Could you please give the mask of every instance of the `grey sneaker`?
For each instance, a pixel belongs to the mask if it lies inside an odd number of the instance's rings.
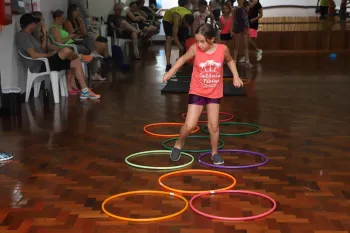
[[[224,164],[224,160],[222,159],[221,155],[217,154],[215,154],[212,156],[212,160],[215,165],[217,165]]]
[[[181,157],[181,150],[177,148],[173,148],[171,152],[170,157],[172,161],[178,161]]]

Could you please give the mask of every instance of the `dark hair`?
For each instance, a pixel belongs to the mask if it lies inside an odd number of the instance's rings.
[[[130,2],[129,5],[130,8],[134,5],[140,6],[139,5],[137,2]]]
[[[184,17],[184,21],[186,22],[191,26],[193,24],[194,20],[194,16],[191,14],[186,14]]]
[[[55,10],[57,11],[52,11],[51,13],[54,20],[59,17],[60,17],[65,14],[64,13],[62,10]]]
[[[80,26],[78,21],[73,18],[73,12],[79,9],[77,4],[70,4],[67,10],[67,16],[66,16],[68,21],[70,21],[74,29],[75,28],[76,28]]]
[[[43,17],[43,13],[39,11],[35,11],[31,13],[33,16],[33,17],[38,18],[39,18]]]
[[[185,5],[189,4],[189,0],[178,0],[178,4],[180,7],[184,7]]]
[[[206,0],[200,0],[198,4],[199,7],[204,6],[208,6],[208,4]]]
[[[229,3],[228,2],[224,2],[226,3],[222,4],[222,11],[225,6],[229,8],[231,13],[231,7]]]
[[[216,37],[216,33],[215,30],[211,24],[207,24],[207,23],[201,25],[196,29],[195,34],[200,34],[204,36],[207,40],[210,40]]]

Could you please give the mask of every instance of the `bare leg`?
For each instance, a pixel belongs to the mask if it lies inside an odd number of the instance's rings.
[[[210,133],[210,137],[212,150],[212,156],[218,153],[218,149],[219,133],[219,116],[220,104],[209,104],[207,105],[208,119],[208,128]]]
[[[259,49],[256,42],[256,38],[251,38],[250,36],[249,41],[249,42],[256,50],[260,50]]]
[[[234,42],[235,40],[235,45],[234,49],[233,58],[234,62],[237,63],[238,51],[240,45],[241,35],[237,33],[235,35]]]
[[[188,106],[187,116],[185,122],[180,131],[180,135],[178,140],[176,142],[174,147],[178,149],[181,149],[185,140],[188,136],[195,128],[197,125],[198,120],[203,109],[203,106],[200,105],[190,104]]]
[[[74,60],[80,57],[79,56],[78,54],[77,54],[72,50],[69,48],[65,47],[61,49],[58,52],[58,56],[63,60]]]
[[[168,65],[170,65],[171,49],[172,37],[170,36],[166,36],[165,47],[166,63]]]
[[[247,68],[251,68],[253,67],[249,60],[249,34],[243,34],[244,50],[246,61],[246,66]]]
[[[66,76],[67,82],[67,86],[68,92],[72,91],[72,85],[71,85],[73,77],[71,76],[73,76],[73,72],[75,72],[71,69],[69,69],[68,71],[67,69]]]
[[[77,79],[82,90],[86,88],[87,88],[86,82],[85,82],[83,70],[82,68],[82,64],[80,60],[78,59],[76,59],[70,62],[70,64],[72,69],[74,69],[75,78]]]
[[[133,32],[131,35],[132,40],[133,44],[133,46],[134,54],[136,58],[140,58],[139,50],[138,45],[139,45],[138,42],[138,36],[136,32]]]
[[[120,23],[120,28],[124,30],[126,30],[130,32],[135,32],[136,34],[140,32],[140,30],[138,30],[135,28],[130,24],[128,22],[124,20],[123,19]]]

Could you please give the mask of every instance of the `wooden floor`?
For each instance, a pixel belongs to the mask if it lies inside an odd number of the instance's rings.
[[[244,222],[214,221],[198,215],[189,209],[182,215],[166,221],[144,224],[136,224],[113,219],[102,213],[100,204],[110,196],[122,192],[138,190],[162,190],[157,181],[158,177],[166,173],[134,169],[125,164],[124,159],[129,154],[146,150],[160,150],[162,139],[148,136],[143,131],[144,125],[156,122],[183,122],[181,114],[186,111],[187,94],[161,95],[161,80],[164,69],[164,51],[155,46],[145,55],[145,59],[135,64],[131,75],[115,73],[110,76],[108,83],[94,84],[94,90],[102,95],[101,102],[81,102],[75,97],[61,100],[61,104],[54,106],[52,98],[41,97],[35,101],[22,105],[22,116],[0,119],[0,149],[16,153],[12,161],[0,165],[0,233],[7,233],[170,233],[328,233],[344,233],[350,231],[350,170],[350,125],[350,87],[349,56],[344,54],[332,61],[325,55],[267,55],[251,70],[240,69],[241,76],[252,81],[246,87],[247,97],[225,97],[220,110],[235,114],[237,121],[261,125],[261,133],[244,137],[220,137],[225,143],[225,148],[249,150],[262,153],[269,158],[269,163],[256,169],[233,170],[221,170],[234,176],[237,181],[236,190],[249,190],[269,195],[277,201],[277,208],[272,214],[262,219]],[[107,206],[108,210],[126,217],[151,217],[165,215],[179,211],[183,206],[182,201],[164,196],[141,196],[114,200]],[[249,216],[267,211],[272,205],[264,199],[237,195],[217,195],[212,198],[206,197],[194,203],[197,208],[208,213],[230,217]],[[211,189],[228,185],[229,181],[220,177],[199,175],[189,175],[165,179],[166,184],[179,189]],[[260,158],[245,154],[233,154],[223,153],[227,165],[245,165],[262,162]],[[153,166],[171,166],[168,155],[152,156],[132,159],[137,163]],[[186,148],[205,149],[209,147],[209,139],[189,139],[186,143]],[[224,125],[220,130],[225,133],[246,131],[251,129]],[[155,133],[176,133],[180,128],[153,128]],[[201,169],[211,169],[196,162],[188,168]],[[184,156],[179,163],[188,161]]]

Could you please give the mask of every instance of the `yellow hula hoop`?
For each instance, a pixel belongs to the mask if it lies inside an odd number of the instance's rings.
[[[183,197],[182,196],[175,193],[169,192],[160,191],[144,190],[141,190],[137,191],[132,191],[118,194],[110,197],[105,200],[102,204],[102,211],[107,215],[113,218],[126,221],[135,222],[151,222],[169,219],[177,216],[185,212],[187,209],[189,205],[188,201]],[[135,194],[155,194],[168,195],[176,197],[184,201],[185,203],[185,207],[176,213],[165,216],[160,217],[148,218],[142,218],[138,219],[134,218],[129,218],[116,215],[111,213],[105,209],[105,207],[106,203],[110,201],[119,197],[130,195],[134,195]]]
[[[213,192],[217,191],[226,190],[233,188],[236,184],[236,179],[232,176],[226,173],[212,170],[193,169],[189,169],[187,170],[183,170],[172,172],[165,174],[160,177],[159,176],[158,182],[163,188],[172,192],[181,194],[192,195],[208,192]],[[226,187],[221,188],[214,190],[191,191],[178,189],[172,188],[164,184],[162,181],[167,178],[172,176],[190,174],[188,173],[206,174],[215,175],[228,178],[228,179],[232,181],[232,184]]]

